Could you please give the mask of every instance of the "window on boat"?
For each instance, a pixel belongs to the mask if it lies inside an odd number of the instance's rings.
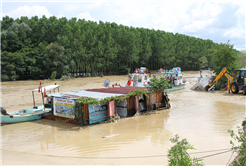
[[[147,80],[147,76],[145,74],[144,80]]]
[[[138,82],[140,82],[141,84],[142,80],[142,76],[139,75],[138,78]]]
[[[133,86],[137,86],[138,80],[138,76],[136,74],[133,78]]]

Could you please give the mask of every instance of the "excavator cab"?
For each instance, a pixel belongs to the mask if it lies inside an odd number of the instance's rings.
[[[243,90],[243,93],[245,96],[246,92],[246,69],[235,69],[234,71],[234,75],[235,83],[234,83],[236,86],[236,91],[234,92],[238,93],[238,91]]]
[[[237,83],[239,86],[244,84],[244,78],[246,78],[246,70],[235,69],[234,71],[236,82],[237,80]]]

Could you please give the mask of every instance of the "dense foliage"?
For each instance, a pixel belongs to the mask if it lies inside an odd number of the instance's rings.
[[[176,34],[159,30],[130,27],[113,23],[98,21],[100,22],[87,21],[75,18],[68,19],[64,17],[59,19],[54,16],[47,18],[44,15],[41,19],[36,16],[29,18],[23,16],[15,20],[7,16],[2,18],[1,25],[1,76],[2,80],[20,79],[39,79],[50,78],[52,72],[57,71],[56,77],[58,78],[69,73],[86,76],[114,74],[123,74],[127,71],[133,72],[135,68],[144,66],[151,70],[167,67],[173,67],[178,66],[185,70],[197,70],[201,67],[211,66],[212,59],[207,51],[217,45],[217,44],[210,40],[205,40],[176,33]]]
[[[200,162],[201,160],[202,159],[191,158],[187,151],[187,150],[191,149],[195,149],[194,148],[186,139],[181,139],[183,140],[179,141],[179,136],[177,135],[175,135],[175,137],[170,139],[171,142],[174,143],[175,143],[175,145],[171,147],[172,148],[168,150],[168,158],[169,166],[203,166],[204,164]]]
[[[215,72],[217,75],[221,72],[224,67],[226,67],[229,72],[232,73],[233,73],[234,69],[238,67],[238,63],[237,62],[238,58],[237,53],[233,48],[233,45],[230,45],[228,40],[228,42],[226,44],[222,43],[218,45],[217,45],[212,49],[210,50],[210,54],[213,58],[214,59],[214,63],[215,67],[214,68]]]
[[[229,44],[229,40],[227,43],[221,43],[218,45],[217,45],[212,49],[210,49],[210,56],[214,57],[213,58],[213,62],[215,66],[214,65],[214,70],[217,76],[220,72],[221,72],[224,67],[226,67],[229,73],[233,74],[234,69],[241,67],[239,61],[238,62],[239,57],[237,53],[233,48],[233,45]],[[223,82],[227,82],[227,78],[226,77],[222,77],[217,83],[215,89],[218,90],[220,89]]]
[[[165,77],[161,77],[160,79],[154,78],[150,80],[151,82],[149,85],[152,87],[153,91],[162,91],[167,88],[172,88],[172,83],[169,83],[169,79],[168,81]]]
[[[236,127],[238,128],[238,135],[235,134],[233,130],[228,130],[229,134],[230,132],[231,137],[233,140],[238,142],[239,144],[240,145],[235,145],[235,144],[231,139],[230,144],[232,145],[232,149],[236,151],[240,154],[239,158],[236,157],[234,161],[233,160],[233,165],[236,166],[242,166],[246,165],[246,137],[244,133],[243,129],[239,128],[241,127]]]
[[[242,67],[246,68],[246,50],[242,50],[241,52],[237,52],[238,60],[237,65],[238,63],[238,68],[244,68]]]

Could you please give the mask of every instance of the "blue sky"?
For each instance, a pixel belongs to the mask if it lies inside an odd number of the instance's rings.
[[[83,1],[79,0],[67,1],[55,0],[51,1],[45,0],[33,1],[9,0],[2,0],[1,3],[2,13],[2,17],[6,15],[16,19],[22,16],[26,16],[30,17],[37,15],[40,19],[44,14],[47,18],[54,15],[59,18],[63,17],[70,18],[75,17],[87,20],[111,22],[128,26],[148,28],[157,30],[157,29],[175,33],[183,34],[204,39],[210,39],[217,43],[226,43],[229,39],[231,44],[233,44],[236,49],[240,50],[245,49],[245,7],[246,3],[243,1],[175,1],[138,1],[134,0],[116,1],[101,1],[97,0],[93,1]]]

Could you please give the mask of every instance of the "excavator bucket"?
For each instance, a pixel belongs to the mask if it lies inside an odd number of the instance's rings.
[[[206,90],[204,91],[209,91],[207,90],[211,87],[208,85],[207,86],[206,85],[204,89]]]

